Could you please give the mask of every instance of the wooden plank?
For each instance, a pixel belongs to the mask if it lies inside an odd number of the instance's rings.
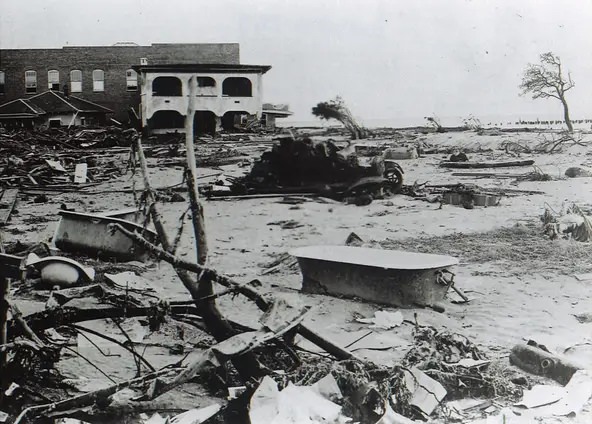
[[[454,162],[444,161],[439,164],[440,167],[465,169],[470,168],[493,168],[508,167],[525,166],[529,166],[534,164],[534,160],[517,160],[517,161],[483,162]]]
[[[14,208],[18,195],[18,189],[6,189],[3,193],[0,199],[0,226],[6,225]]]

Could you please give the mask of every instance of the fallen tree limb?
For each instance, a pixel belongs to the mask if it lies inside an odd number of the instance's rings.
[[[190,276],[188,272],[184,269],[174,266],[175,271],[195,302],[197,308],[208,307],[203,313],[205,317],[204,321],[210,333],[217,341],[222,341],[236,334],[231,325],[219,312],[212,300],[208,300],[206,304],[199,299],[211,294],[210,288],[201,284]],[[164,251],[169,252],[172,247],[160,219],[160,215],[157,210],[156,199],[149,180],[147,163],[144,155],[140,137],[136,133],[133,145],[138,156],[143,177],[147,198],[151,205],[150,212],[157,233]],[[246,353],[245,357],[233,358],[233,364],[244,381],[248,381],[252,377],[262,377],[265,373],[254,355]],[[201,224],[194,221],[194,230],[197,238],[202,230],[205,234],[202,215]],[[201,250],[207,252],[207,246],[203,235]],[[200,208],[192,204],[198,213]],[[198,250],[200,241],[196,240]],[[195,84],[194,79],[190,84]]]
[[[9,304],[9,306],[12,311],[12,316],[14,321],[17,322],[22,329],[24,334],[36,344],[41,347],[45,347],[45,344],[34,332],[23,318],[23,316],[19,308],[12,302],[8,302],[8,300],[4,300]]]
[[[272,303],[265,299],[264,296],[253,288],[237,282],[225,276],[221,275],[213,269],[202,266],[198,264],[183,260],[165,251],[161,248],[151,243],[138,234],[130,231],[118,224],[110,224],[110,228],[121,232],[136,243],[147,249],[158,258],[164,260],[177,268],[181,268],[201,275],[202,280],[209,280],[230,288],[243,295],[254,302],[264,312],[268,310]],[[310,341],[341,360],[346,359],[351,359],[353,354],[327,340],[301,324],[297,328],[299,333]]]
[[[178,372],[177,368],[161,370],[130,380],[109,386],[109,387],[77,396],[57,402],[29,407],[21,412],[14,422],[16,424],[28,419],[41,416],[45,416],[50,413],[56,411],[73,410],[92,405],[92,404],[106,401],[108,397],[122,389],[151,380],[157,377]]]
[[[128,306],[99,308],[95,307],[83,309],[73,307],[63,306],[63,307],[46,310],[22,317],[32,331],[41,331],[47,329],[75,323],[100,319],[117,318],[128,318],[142,316],[149,316],[153,311],[153,307],[132,307]],[[25,334],[25,332],[18,322],[14,320],[9,320],[7,327],[8,338],[11,339]],[[198,310],[194,307],[184,306],[171,306],[171,314],[186,314],[191,313],[196,314]]]
[[[169,263],[174,267],[193,272],[201,276],[201,280],[208,280],[219,284],[225,287],[230,288],[243,295],[256,304],[261,310],[265,311],[270,306],[270,302],[254,289],[245,285],[236,282],[225,276],[221,275],[215,270],[198,264],[193,262],[187,261],[175,256],[161,248],[151,243],[137,233],[128,230],[119,224],[110,224],[110,228],[119,231],[136,243],[147,249],[156,257]]]

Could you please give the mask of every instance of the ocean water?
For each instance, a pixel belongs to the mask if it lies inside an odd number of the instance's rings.
[[[483,128],[520,128],[524,127],[529,128],[540,128],[557,129],[566,128],[564,123],[558,116],[535,116],[526,114],[523,116],[491,116],[475,117],[480,123]],[[424,126],[428,123],[424,117],[413,117],[409,118],[372,118],[366,119],[362,118],[358,118],[358,122],[369,129],[385,127],[390,128],[400,128]],[[341,124],[333,120],[328,121],[314,118],[309,120],[277,120],[278,127],[339,127]],[[454,116],[447,117],[439,117],[440,125],[447,127],[456,127],[464,125],[466,117]],[[571,121],[575,129],[586,130],[592,129],[592,118],[575,118]]]

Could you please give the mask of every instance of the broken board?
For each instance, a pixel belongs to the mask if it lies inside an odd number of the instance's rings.
[[[18,195],[18,189],[5,189],[0,196],[0,226],[4,226],[9,219],[11,214],[14,209]]]
[[[497,168],[508,167],[525,166],[529,166],[534,164],[534,160],[519,160],[515,161],[506,161],[484,162],[458,162],[444,161],[439,164],[440,167],[449,168],[469,169],[472,168]]]

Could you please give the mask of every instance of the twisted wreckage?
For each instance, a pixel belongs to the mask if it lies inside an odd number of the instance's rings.
[[[216,190],[217,186],[211,186],[204,190],[205,194],[213,196],[220,194],[244,195],[249,194],[298,193],[314,193],[338,200],[343,200],[349,197],[356,198],[355,202],[371,201],[370,196],[381,195],[385,192],[395,194],[399,192],[403,184],[403,170],[398,163],[383,156],[375,156],[369,163],[361,164],[358,156],[349,149],[341,149],[332,141],[320,141],[314,142],[309,138],[296,139],[290,136],[280,138],[279,144],[273,146],[271,150],[264,153],[245,177],[232,179],[229,190],[223,191]]]
[[[69,418],[93,422],[163,422],[288,423],[407,423],[435,419],[446,420],[479,417],[498,402],[515,402],[521,398],[524,383],[514,375],[500,371],[468,337],[405,319],[400,314],[383,311],[358,322],[372,322],[374,329],[410,325],[414,341],[398,363],[388,367],[358,357],[350,347],[371,334],[367,333],[346,346],[325,337],[307,321],[311,309],[299,301],[263,291],[258,280],[242,283],[209,266],[207,235],[197,184],[193,140],[186,139],[187,165],[184,171],[196,254],[194,262],[178,251],[184,226],[173,235],[166,231],[140,137],[133,130],[124,135],[131,150],[131,169],[139,169],[143,178],[142,213],[136,209],[116,214],[85,214],[63,209],[53,240],[54,245],[12,246],[11,252],[0,252],[3,303],[0,318],[4,330],[0,343],[2,386],[0,397],[0,422],[38,422]],[[302,291],[359,297],[376,302],[408,307],[419,306],[441,311],[441,303],[448,290],[453,288],[465,303],[469,300],[454,284],[452,267],[459,263],[454,257],[354,247],[356,237],[352,236],[346,246],[318,246],[295,250],[304,278]],[[285,137],[269,151],[264,153],[245,177],[232,179],[228,186],[213,185],[201,191],[209,195],[314,194],[359,204],[403,190],[403,170],[386,152],[361,164],[360,158],[335,143]],[[574,392],[588,384],[583,370],[532,345],[513,349],[511,360],[526,369],[534,363],[531,372],[556,379]],[[165,297],[131,272],[157,260],[170,264],[190,299],[178,300]],[[227,318],[218,307],[218,301],[226,295],[241,296],[254,304],[260,312],[256,326]],[[100,384],[64,379],[59,368],[75,354],[103,374]],[[103,366],[122,366],[124,361],[113,361],[111,355],[127,356],[134,378],[115,378],[102,370]],[[45,309],[24,315],[16,295],[44,300]],[[156,340],[140,349],[138,334],[146,334],[147,328]],[[413,186],[404,191],[424,198],[426,187]],[[84,355],[83,344],[101,353],[103,359]],[[467,398],[482,398],[468,406],[461,402]],[[193,387],[188,399],[184,388]],[[181,343],[191,337],[196,343]]]

